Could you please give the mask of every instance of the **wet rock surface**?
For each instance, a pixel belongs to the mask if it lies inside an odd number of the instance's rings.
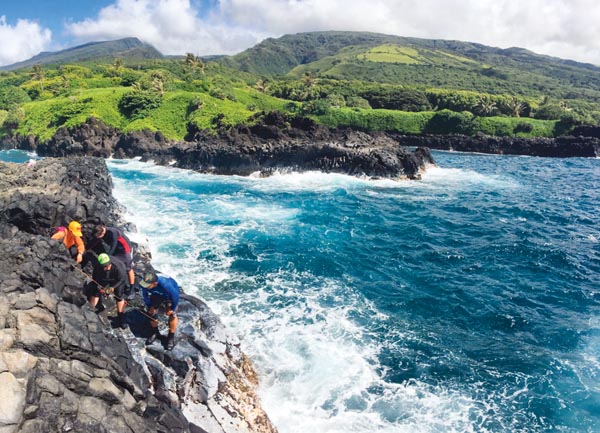
[[[122,210],[112,197],[111,177],[102,158],[75,158],[43,159],[34,165],[0,163],[0,314],[0,432],[9,432],[275,432],[274,428],[262,409],[255,393],[256,375],[236,340],[231,336],[204,302],[183,293],[179,311],[180,322],[175,349],[167,352],[159,342],[147,347],[143,343],[151,331],[139,298],[127,306],[126,317],[131,326],[131,332],[111,327],[115,313],[113,300],[105,300],[106,310],[100,316],[88,308],[81,290],[89,270],[77,267],[61,242],[49,239],[50,228],[77,219],[83,224],[85,235],[98,222],[128,228],[120,217]],[[142,246],[137,246],[136,262],[147,269],[149,254]]]

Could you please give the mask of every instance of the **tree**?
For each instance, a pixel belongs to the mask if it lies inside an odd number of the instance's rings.
[[[118,110],[127,117],[132,119],[144,117],[151,110],[159,107],[162,101],[162,97],[159,93],[147,90],[139,90],[135,89],[123,95],[118,102]]]
[[[255,83],[254,88],[257,90],[263,93],[264,93],[268,90],[269,86],[267,82],[268,81],[262,80],[264,79],[260,79]]]
[[[164,93],[164,82],[161,76],[154,76],[152,79],[151,86],[152,90],[158,93],[162,96]]]
[[[32,78],[38,80],[39,80],[40,84],[41,93],[43,93],[44,89],[44,83],[45,73],[43,68],[41,64],[37,64],[33,66],[32,71]]]
[[[510,110],[512,118],[513,117],[520,117],[520,115],[524,112],[527,107],[524,103],[522,103],[515,97],[511,97],[506,103],[507,108]]]
[[[192,53],[186,53],[186,56],[184,60],[184,65],[185,65],[194,71],[198,70],[202,73],[204,73],[205,69],[205,65],[203,61],[197,56]]]
[[[307,89],[312,89],[316,83],[316,79],[314,75],[310,72],[305,72],[307,73],[304,73],[301,79],[301,81]]]
[[[476,113],[482,116],[490,116],[496,113],[497,107],[496,103],[490,99],[483,97],[479,99],[479,100],[475,108]]]
[[[0,88],[0,109],[9,110],[14,108],[25,102],[31,101],[30,96],[22,88],[15,86],[10,85],[5,87]]]

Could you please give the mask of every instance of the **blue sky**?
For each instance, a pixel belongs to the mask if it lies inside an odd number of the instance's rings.
[[[277,37],[289,33],[330,30],[370,31],[405,36],[470,41],[503,48],[518,46],[536,52],[600,65],[600,3],[596,0],[61,0],[0,0],[0,66],[27,59],[41,51],[53,51],[87,42],[134,36],[151,44],[165,54],[234,54],[254,45],[267,37]]]

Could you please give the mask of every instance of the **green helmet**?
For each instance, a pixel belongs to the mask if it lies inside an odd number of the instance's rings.
[[[99,264],[104,266],[110,264],[111,262],[109,254],[103,253],[99,255],[98,256],[98,260]]]

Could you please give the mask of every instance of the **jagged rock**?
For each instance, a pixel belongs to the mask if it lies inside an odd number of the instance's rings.
[[[25,392],[22,386],[11,372],[2,372],[0,375],[0,400],[3,404],[0,404],[0,428],[14,426],[20,421],[25,403]],[[10,431],[10,429],[5,430]]]
[[[32,146],[30,140],[21,139],[16,146],[28,150],[36,150],[40,156],[75,156],[84,155],[106,157],[113,155],[118,158],[141,156],[146,160],[151,159],[160,164],[174,164],[179,167],[208,173],[247,175],[257,172],[268,176],[276,171],[289,170],[299,171],[316,170],[374,177],[417,178],[426,167],[435,162],[426,147],[417,151],[409,151],[387,135],[379,133],[369,133],[345,129],[330,129],[307,118],[297,117],[288,118],[280,113],[261,113],[252,126],[240,125],[215,135],[191,128],[184,143],[166,139],[161,132],[141,131],[122,133],[94,118],[76,127],[60,128],[50,140]],[[22,219],[28,215],[25,202],[33,198],[28,196],[11,211]],[[77,209],[72,204],[68,204],[71,209]]]
[[[564,136],[553,138],[526,138],[504,137],[493,137],[480,134],[474,137],[458,135],[395,136],[399,143],[406,146],[427,146],[432,149],[446,150],[464,152],[473,152],[493,154],[522,155],[549,157],[600,157],[600,139],[597,130],[590,127],[574,133],[585,133],[590,135]]]
[[[0,427],[0,432],[82,431],[107,433],[231,431],[233,425],[241,431],[268,433],[276,431],[261,408],[255,393],[250,364],[246,369],[240,362],[239,342],[231,336],[202,300],[182,294],[180,318],[182,324],[175,350],[168,352],[160,344],[146,350],[144,343],[149,331],[148,321],[135,302],[126,315],[132,324],[133,336],[108,327],[97,314],[81,306],[86,302],[80,290],[86,278],[84,270],[74,265],[62,243],[48,239],[51,227],[65,224],[77,217],[88,234],[97,222],[120,226],[127,225],[120,218],[122,210],[112,196],[111,179],[103,159],[84,157],[39,160],[33,167],[0,163],[0,320]],[[135,258],[144,268],[151,268],[146,249],[140,246]],[[114,313],[114,302],[106,299],[107,311]],[[190,409],[192,401],[198,410]]]

